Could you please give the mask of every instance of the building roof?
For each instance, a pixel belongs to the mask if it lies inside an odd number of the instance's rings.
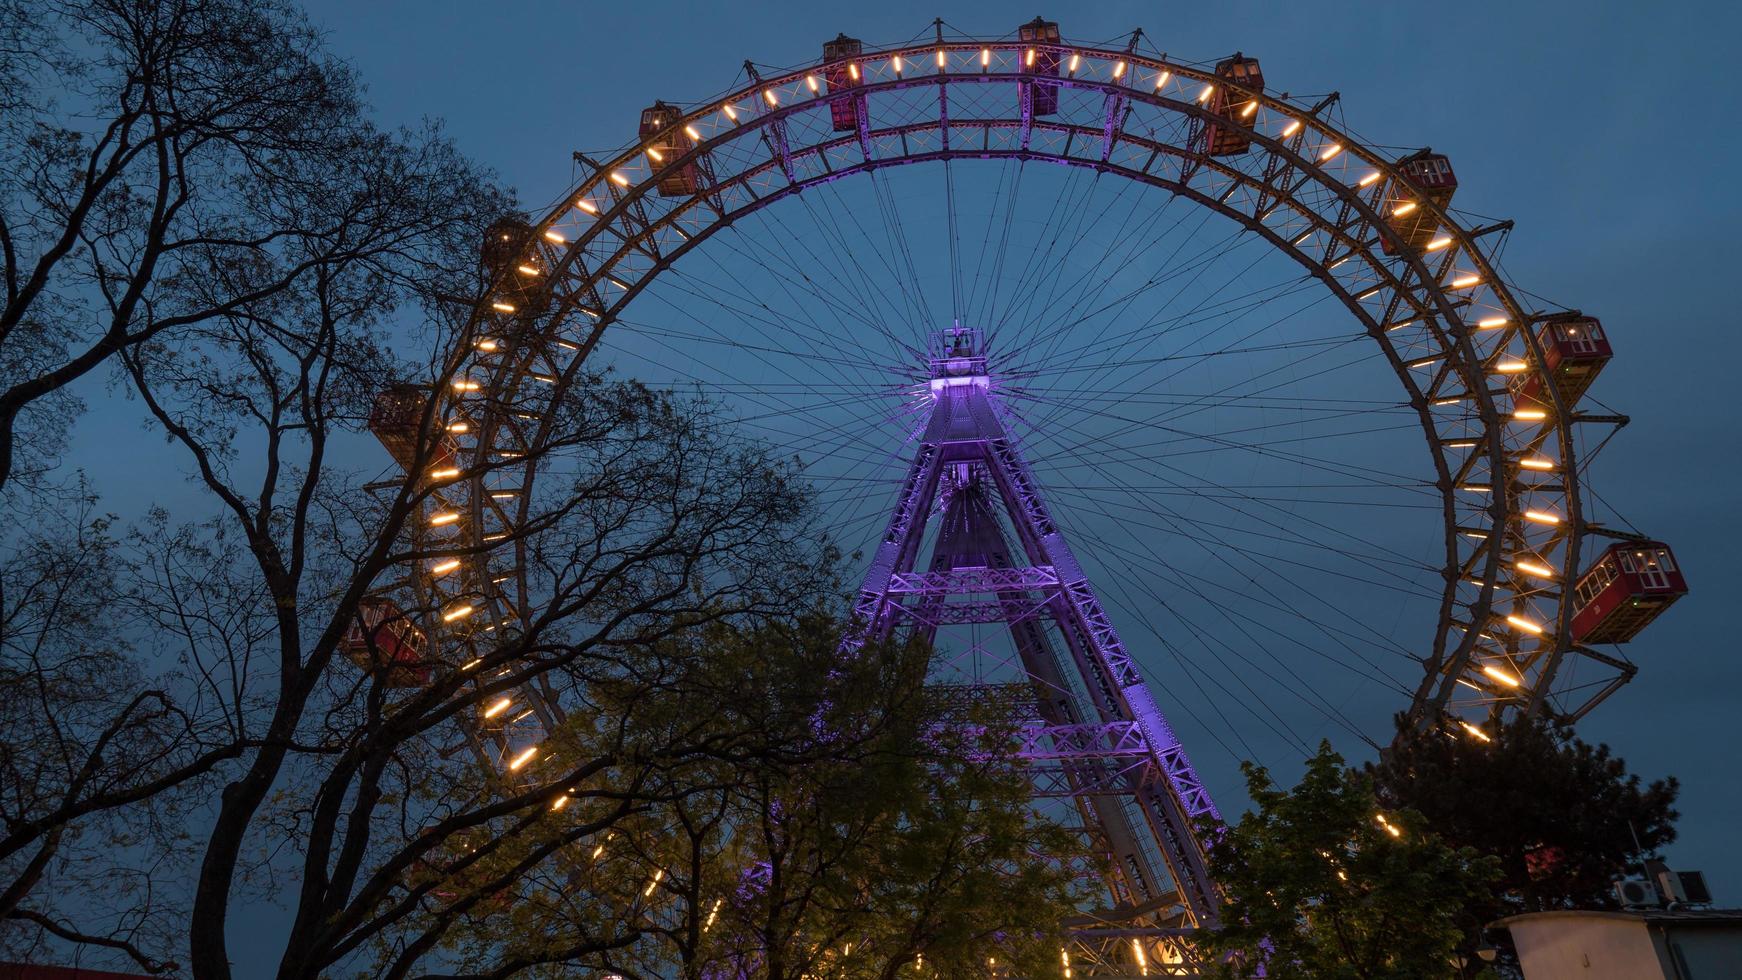
[[[1500,919],[1494,924],[1504,927],[1559,918],[1604,918],[1628,921],[1640,921],[1653,924],[1700,926],[1705,925],[1742,925],[1742,909],[1678,908],[1672,909],[1604,910],[1559,910],[1525,913]]]
[[[0,980],[151,980],[146,974],[122,973],[78,967],[12,963],[0,963]]]

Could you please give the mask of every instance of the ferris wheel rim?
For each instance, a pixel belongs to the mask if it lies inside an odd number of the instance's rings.
[[[921,86],[984,83],[1057,85],[1147,104],[1176,114],[1197,124],[1237,129],[1252,142],[1353,207],[1365,222],[1363,229],[1399,241],[1382,216],[1361,202],[1354,188],[1327,175],[1304,147],[1307,134],[1317,134],[1319,147],[1329,145],[1380,174],[1379,187],[1405,177],[1391,161],[1297,103],[1240,86],[1205,69],[1140,54],[1069,43],[1059,44],[1091,68],[1056,78],[1027,72],[913,72],[901,77],[867,82],[858,90],[864,97]],[[551,280],[580,260],[586,246],[612,224],[627,220],[638,204],[654,196],[659,174],[681,167],[750,132],[765,133],[799,114],[828,106],[828,96],[788,98],[788,92],[803,90],[827,64],[818,63],[748,84],[723,98],[685,112],[677,125],[687,127],[721,114],[722,107],[744,102],[747,118],[730,130],[698,140],[690,153],[656,170],[647,158],[647,142],[639,139],[583,180],[533,227],[534,243],[559,259],[549,269]],[[554,339],[567,318],[579,311],[593,320],[562,372],[538,379],[551,387],[554,400],[572,383],[608,326],[658,274],[714,233],[744,216],[801,192],[805,188],[853,174],[914,163],[961,159],[1032,159],[1083,166],[1166,189],[1241,223],[1317,277],[1375,336],[1384,327],[1364,312],[1352,291],[1340,289],[1325,262],[1313,262],[1258,218],[1233,210],[1185,180],[1172,183],[1103,160],[1098,163],[1024,147],[1020,153],[991,153],[952,148],[869,160],[848,170],[789,183],[759,198],[748,208],[721,214],[699,234],[684,234],[685,243],[662,257],[653,273],[631,285],[615,303],[586,307],[586,296],[573,289],[555,299],[542,333]],[[1441,276],[1429,274],[1424,256],[1404,247],[1399,260],[1405,271],[1390,277],[1398,291],[1411,275],[1432,301],[1426,316],[1443,318],[1451,349],[1462,355],[1457,365],[1487,436],[1486,457],[1496,485],[1507,467],[1502,418],[1471,340],[1472,326],[1463,322]],[[1475,268],[1482,287],[1508,315],[1507,335],[1515,334],[1536,370],[1542,370],[1542,350],[1534,328],[1540,319],[1522,307],[1477,241],[1481,232],[1465,228],[1456,217],[1424,196],[1420,205],[1434,214],[1443,233],[1455,241],[1444,253],[1461,255]],[[1550,419],[1559,457],[1558,474],[1563,485],[1564,563],[1554,636],[1566,637],[1572,610],[1570,583],[1577,570],[1582,531],[1576,449],[1558,392],[1550,384],[1544,394],[1552,403]],[[1415,705],[1440,704],[1468,660],[1477,635],[1492,612],[1502,550],[1497,544],[1483,547],[1480,590],[1474,602],[1464,604],[1473,612],[1456,651],[1436,649],[1435,660],[1424,664],[1425,674]],[[1119,81],[1120,75],[1133,80],[1143,71],[1197,83],[1225,86],[1262,106],[1251,126],[1216,115],[1200,103],[1167,96]],[[1448,540],[1456,535],[1454,469],[1434,423],[1430,405],[1423,403],[1404,363],[1381,342],[1381,347],[1413,398],[1441,484]],[[899,62],[905,58],[922,65],[934,55],[941,63],[964,53],[984,59],[990,51],[1002,55],[1029,46],[1002,38],[907,45],[866,53],[865,61]],[[491,307],[494,287],[474,312],[452,359],[455,377],[465,376],[476,338],[490,331],[502,311]],[[493,403],[513,403],[517,390],[531,381],[530,372],[505,358],[490,366],[485,390]],[[1548,695],[1554,669],[1570,644],[1556,640],[1526,710],[1535,710]],[[1460,580],[1454,578],[1457,552],[1454,542],[1448,546],[1447,578],[1439,630],[1444,636]],[[1280,113],[1298,121],[1296,144],[1257,128],[1265,113]],[[1206,156],[1197,166],[1225,177],[1233,184],[1252,184],[1251,175]],[[1376,272],[1393,263],[1375,254],[1377,244],[1352,241],[1350,259],[1359,253]],[[758,168],[764,172],[801,154],[819,150],[820,144],[774,154]],[[1495,507],[1489,541],[1499,539],[1515,512]],[[586,287],[597,288],[614,266],[600,266],[587,273]],[[478,460],[497,450],[495,444],[482,435],[471,451]],[[576,208],[576,202],[597,199],[600,188],[610,195],[610,207]],[[468,504],[477,512],[485,498],[482,482],[474,482]],[[1087,132],[1086,127],[1035,122],[1035,128]],[[1278,207],[1295,201],[1293,191],[1277,195]],[[519,504],[523,521],[532,494],[522,493]],[[567,230],[587,221],[593,225],[571,238]],[[1094,78],[1096,66],[1109,76],[1117,65],[1118,76]],[[548,433],[533,438],[533,447],[548,439]],[[951,120],[946,125],[973,125],[973,121]],[[835,144],[851,143],[855,137],[841,137]],[[876,131],[880,137],[892,132],[886,126]],[[1300,214],[1313,215],[1311,208],[1298,207]],[[1279,190],[1264,184],[1265,193]]]

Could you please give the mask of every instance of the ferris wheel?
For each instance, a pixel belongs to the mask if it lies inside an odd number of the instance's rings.
[[[1301,750],[1329,730],[1382,738],[1392,712],[1479,741],[1505,716],[1541,712],[1576,721],[1635,674],[1617,649],[1687,590],[1668,545],[1597,522],[1579,449],[1626,420],[1587,396],[1613,349],[1597,317],[1527,305],[1493,260],[1512,223],[1472,220],[1452,207],[1458,184],[1448,153],[1376,146],[1350,133],[1337,99],[1271,92],[1254,56],[1187,65],[1146,48],[1140,32],[1116,43],[1072,43],[1041,18],[994,40],[945,35],[878,49],[842,34],[796,70],[746,68],[741,85],[700,103],[653,101],[625,149],[589,163],[587,175],[538,220],[498,222],[481,251],[493,287],[448,357],[442,386],[385,391],[370,426],[431,500],[421,532],[443,555],[408,573],[419,602],[374,598],[354,634],[354,653],[405,685],[476,664],[489,632],[532,615],[540,588],[518,531],[537,524],[565,396],[598,367],[708,397],[754,438],[792,454],[816,486],[826,524],[865,574],[844,656],[866,635],[917,631],[937,643],[939,689],[1028,705],[1023,751],[1037,766],[1037,794],[1079,808],[1092,845],[1113,856],[1110,913],[1076,932],[1082,969],[1180,962],[1175,940],[1216,915],[1193,822],[1216,811],[1183,746],[1230,761]],[[505,775],[537,766],[542,735],[565,716],[559,693],[526,687],[472,726],[479,760]]]

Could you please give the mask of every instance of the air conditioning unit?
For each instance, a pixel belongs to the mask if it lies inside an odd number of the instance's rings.
[[[1702,873],[1695,871],[1679,872],[1666,870],[1658,872],[1657,879],[1661,892],[1670,901],[1678,904],[1699,905],[1711,904],[1712,899]]]
[[[1663,904],[1657,888],[1650,882],[1642,879],[1624,879],[1614,883],[1614,890],[1622,906],[1629,909],[1656,908]]]

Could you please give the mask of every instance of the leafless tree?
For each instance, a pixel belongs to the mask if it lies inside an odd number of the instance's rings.
[[[51,464],[65,422],[77,408],[69,387],[135,344],[270,298],[322,269],[353,261],[374,261],[390,275],[402,249],[466,226],[472,215],[438,194],[414,225],[403,212],[386,221],[368,211],[368,198],[352,198],[355,207],[299,211],[311,189],[400,139],[370,127],[351,69],[329,58],[299,10],[279,0],[7,0],[0,8],[0,411],[0,487]],[[445,152],[440,141],[419,133],[411,139],[426,152]],[[234,269],[234,275],[213,279],[213,268]],[[346,183],[368,179],[364,169]]]

